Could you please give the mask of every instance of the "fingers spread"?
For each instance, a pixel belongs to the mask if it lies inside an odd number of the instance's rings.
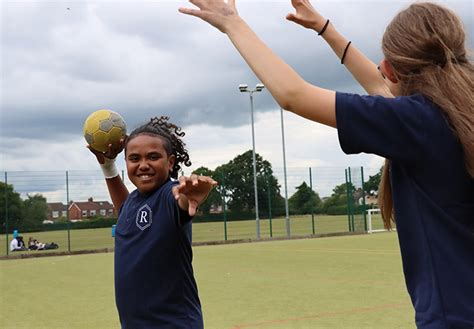
[[[199,177],[199,176],[195,174],[192,174],[190,178],[193,186],[197,186],[199,182],[198,183]]]
[[[189,179],[185,176],[180,176],[179,179],[178,189],[180,190],[185,187],[187,183],[187,179]]]
[[[173,197],[174,195],[175,200],[178,200],[180,196],[180,194],[178,186],[174,186],[172,189]]]
[[[199,17],[201,13],[204,8],[205,4],[206,3],[200,0],[189,0],[190,3],[199,8],[199,9],[188,8],[186,7],[181,7],[177,10],[179,10],[179,12],[190,15]]]
[[[199,10],[188,8],[187,8],[182,7],[178,9],[179,12],[184,14],[193,16],[197,17],[201,17],[200,16],[201,11]]]
[[[196,212],[197,212],[198,202],[197,202],[194,200],[189,200],[188,203],[188,212],[190,216],[195,216]]]
[[[297,18],[295,16],[293,13],[291,13],[287,15],[286,18],[287,20],[295,22]]]
[[[211,187],[214,187],[218,185],[218,182],[213,179],[212,177],[207,176],[203,176],[199,175],[198,178],[199,182],[200,182],[211,185]]]
[[[213,179],[209,177],[208,176],[208,181],[212,186],[213,187],[217,186],[218,184],[218,182]]]
[[[206,2],[204,2],[201,0],[189,0],[190,3],[200,8],[202,8],[205,3]]]

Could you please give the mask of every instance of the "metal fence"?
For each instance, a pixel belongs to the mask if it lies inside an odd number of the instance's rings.
[[[219,183],[211,210],[206,213],[199,213],[193,220],[193,242],[204,242],[245,239],[275,238],[346,232],[367,231],[365,212],[364,178],[376,173],[379,169],[371,168],[314,168],[287,168],[287,185],[285,185],[283,168],[273,168],[272,175],[258,177],[258,215],[255,211],[255,201],[248,203],[246,209],[231,208],[233,198],[237,198],[228,188],[226,177],[214,177]],[[98,171],[49,171],[27,172],[1,172],[1,180],[4,191],[0,193],[3,197],[0,207],[1,230],[5,233],[0,235],[0,255],[8,255],[10,242],[14,233],[22,235],[26,241],[30,237],[47,242],[57,242],[60,251],[73,251],[94,249],[113,248],[114,241],[112,225],[101,228],[90,228],[80,227],[71,216],[70,204],[77,202],[85,202],[90,199],[96,202],[111,202],[102,174]],[[7,187],[12,187],[22,201],[38,194],[45,198],[48,204],[62,204],[66,206],[66,214],[58,213],[56,218],[51,218],[56,224],[43,224],[32,232],[24,226],[25,218],[14,218],[21,213],[17,210]],[[295,207],[294,195],[305,186],[316,193],[322,201],[319,208],[312,204]],[[331,198],[337,186],[345,188],[346,204],[342,207],[335,207],[329,215],[322,206]],[[248,186],[248,190],[243,191],[248,199],[255,200],[253,186]],[[122,170],[122,178],[131,192],[134,188]],[[277,194],[269,186],[278,183]],[[83,223],[92,220],[83,218]],[[99,212],[95,217],[102,217]],[[24,251],[29,254],[35,251]],[[58,230],[50,230],[54,226]]]

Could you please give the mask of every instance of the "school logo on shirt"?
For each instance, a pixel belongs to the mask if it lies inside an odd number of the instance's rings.
[[[144,205],[138,210],[136,218],[136,224],[139,229],[143,231],[144,230],[150,226],[151,226],[152,222],[152,212],[151,208],[147,205]]]

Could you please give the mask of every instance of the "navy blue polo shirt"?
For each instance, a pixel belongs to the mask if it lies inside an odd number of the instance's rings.
[[[142,195],[136,190],[131,193],[120,210],[115,237],[115,283],[116,303],[122,327],[126,329],[157,328],[163,329],[170,328],[203,329],[202,312],[192,266],[191,231],[191,219],[187,213],[180,210],[172,194],[172,188],[177,182],[169,180],[155,191],[147,195]]]
[[[341,93],[336,93],[336,113],[338,133],[341,147],[345,153],[352,154],[363,152],[376,154],[392,160],[390,174],[396,222],[405,278],[408,291],[415,309],[417,328],[430,329],[452,328],[461,329],[473,329],[474,325],[474,180],[470,178],[465,167],[462,147],[440,109],[420,95],[401,97],[390,99],[377,96],[363,96]]]

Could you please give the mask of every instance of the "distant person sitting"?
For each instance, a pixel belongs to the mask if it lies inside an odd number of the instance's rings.
[[[22,250],[26,250],[27,249],[24,241],[22,236],[18,236],[17,238],[18,242],[18,247],[22,249]]]
[[[35,250],[37,249],[37,245],[36,244],[37,240],[36,240],[32,237],[30,237],[28,241],[28,249],[31,250]]]
[[[45,244],[40,242],[32,237],[30,237],[28,241],[28,249],[31,250],[44,250],[45,246]]]
[[[23,251],[28,249],[26,248],[22,237],[20,236],[18,236],[12,240],[10,244],[10,251]]]
[[[44,243],[40,242],[32,237],[30,237],[28,242],[28,246],[29,250],[43,250],[54,249],[58,249],[59,245],[54,242],[48,243]]]
[[[36,250],[44,250],[45,248],[45,243],[39,242],[39,241],[35,239],[34,241],[36,248]]]

